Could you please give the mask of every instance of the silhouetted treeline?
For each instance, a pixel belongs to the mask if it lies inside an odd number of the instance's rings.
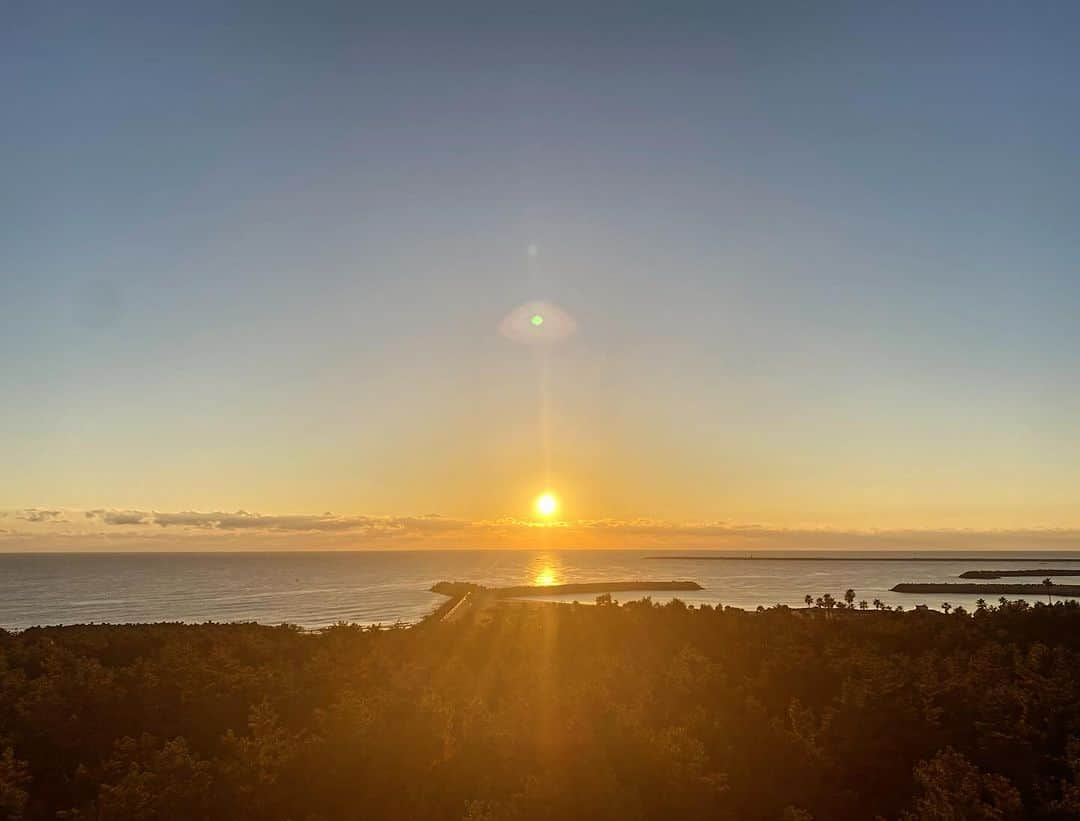
[[[779,608],[756,613],[645,602],[616,606],[508,605],[457,621],[382,631],[340,626],[312,636],[294,629],[243,625],[82,626],[0,633],[0,817],[88,819],[309,819],[374,818],[489,819],[646,818],[811,819],[987,819],[1080,817],[1080,607],[1070,603],[981,607],[975,614],[819,608],[800,612]]]

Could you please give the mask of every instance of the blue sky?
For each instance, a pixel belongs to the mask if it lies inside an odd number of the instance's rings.
[[[1075,137],[1080,121],[1076,7],[1071,4],[781,4],[737,10],[718,4],[500,7],[384,13],[356,4],[312,3],[286,10],[255,4],[53,4],[17,4],[0,34],[0,177],[0,385],[1,506],[403,515],[440,513],[471,521],[525,514],[535,492],[554,485],[572,518],[765,522],[780,526],[1025,528],[1079,526],[1080,404]],[[576,318],[580,333],[550,354],[552,452],[540,459],[536,362],[495,333],[501,317],[529,299],[552,299]]]

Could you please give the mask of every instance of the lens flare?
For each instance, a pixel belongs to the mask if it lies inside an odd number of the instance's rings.
[[[518,306],[503,318],[499,325],[499,334],[512,341],[532,346],[547,347],[562,342],[575,334],[578,325],[567,311],[552,302],[542,301],[533,301]]]

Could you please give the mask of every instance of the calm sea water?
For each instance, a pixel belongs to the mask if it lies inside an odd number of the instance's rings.
[[[699,582],[706,590],[678,595],[688,603],[720,603],[746,608],[780,603],[801,607],[804,595],[830,593],[839,598],[847,588],[855,588],[858,597],[911,607],[922,602],[938,607],[944,597],[889,593],[889,587],[900,581],[948,582],[970,569],[1049,567],[1060,561],[1080,559],[1080,553],[903,553],[800,552],[748,559],[745,555],[706,561],[686,561],[668,557],[652,559],[656,551],[607,550],[603,551],[449,551],[264,553],[0,554],[0,627],[11,630],[37,625],[173,621],[252,621],[317,627],[343,621],[373,624],[417,621],[445,600],[427,589],[438,580],[461,580],[497,585],[651,579],[658,580],[687,579]],[[948,596],[949,602],[971,608],[976,596]],[[901,559],[892,561],[863,561],[867,557]],[[726,556],[697,550],[694,555]],[[623,598],[639,598],[642,594],[622,594]]]

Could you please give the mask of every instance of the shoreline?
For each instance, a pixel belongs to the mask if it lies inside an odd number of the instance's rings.
[[[995,594],[1008,595],[1018,595],[1029,594],[1037,596],[1054,595],[1071,598],[1080,598],[1080,584],[1053,585],[1033,584],[992,584],[954,583],[900,583],[890,588],[890,592],[905,593],[951,593],[967,595]]]

